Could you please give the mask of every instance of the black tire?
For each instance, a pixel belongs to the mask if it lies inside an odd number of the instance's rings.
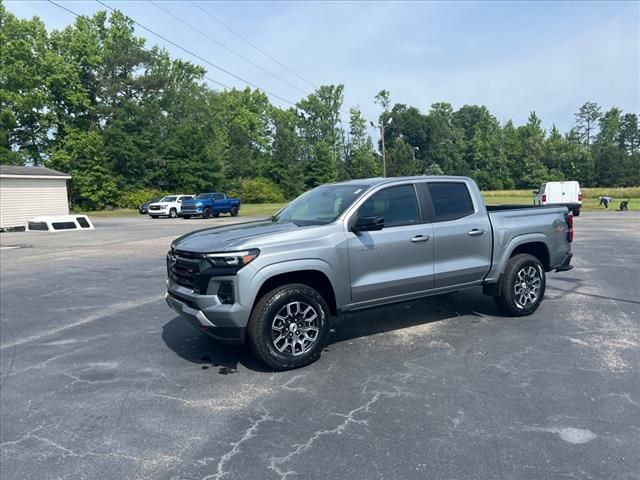
[[[175,208],[171,208],[169,212],[169,218],[176,218],[177,216],[177,210]]]
[[[580,216],[580,208],[576,208],[578,209],[573,209],[573,216],[575,217]]]
[[[501,296],[494,297],[497,306],[506,313],[512,316],[525,316],[534,313],[538,308],[544,297],[546,286],[546,278],[544,269],[540,261],[534,256],[527,254],[519,254],[510,258],[502,278],[501,291]],[[526,286],[521,285],[526,282]]]
[[[202,216],[206,219],[210,218],[211,214],[211,211],[208,207],[204,209]]]
[[[234,217],[238,216],[239,210],[237,206],[233,206],[230,211],[231,216]]]
[[[159,217],[156,215],[151,215],[151,218],[156,219]]]
[[[215,212],[213,214],[212,212],[212,216],[215,218],[218,218],[220,214],[219,212]]]
[[[301,367],[312,363],[319,359],[326,342],[329,329],[329,309],[325,300],[316,290],[304,284],[286,284],[268,292],[259,299],[250,317],[247,329],[249,343],[252,350],[259,359],[275,370],[287,370]],[[309,307],[313,310],[309,314],[305,307]],[[316,334],[313,338],[309,338],[309,333]],[[296,313],[292,312],[297,301]],[[304,332],[301,325],[306,325]],[[311,331],[314,327],[318,332]],[[302,335],[308,336],[301,340]],[[292,337],[297,334],[297,339]]]
[[[184,214],[180,216],[184,219],[190,219],[191,217],[191,215],[188,215]]]

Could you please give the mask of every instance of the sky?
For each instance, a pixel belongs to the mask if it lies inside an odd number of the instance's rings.
[[[390,90],[392,103],[405,103],[426,112],[433,102],[450,102],[455,109],[467,104],[485,105],[502,122],[512,119],[517,124],[525,123],[531,111],[535,111],[547,129],[554,123],[564,132],[574,125],[574,114],[585,101],[596,101],[605,110],[615,106],[640,115],[640,2],[522,2],[414,2],[309,2],[198,1],[198,5],[298,74],[292,74],[220,25],[188,1],[157,1],[159,6],[207,35],[200,34],[149,1],[103,1],[166,38],[230,72],[294,104],[313,88],[297,76],[315,84],[345,84],[345,112],[352,106],[359,106],[368,120],[376,120],[381,108],[372,101],[379,90]],[[75,16],[46,1],[5,0],[5,7],[19,18],[41,17],[48,29],[60,29],[73,22]],[[247,84],[193,57],[141,28],[135,31],[147,40],[147,45],[165,46],[172,56],[202,64],[208,71],[207,76],[231,87],[244,88]],[[89,14],[105,8],[96,1],[55,1],[79,14]],[[267,73],[216,44],[212,38],[262,67]],[[283,100],[272,97],[274,105],[289,106]]]

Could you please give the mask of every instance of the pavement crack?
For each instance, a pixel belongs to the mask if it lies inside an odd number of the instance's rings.
[[[252,422],[252,423],[239,440],[230,443],[229,446],[232,448],[224,454],[218,461],[217,466],[216,473],[206,476],[201,480],[219,480],[225,476],[230,474],[231,472],[226,470],[226,466],[231,460],[235,456],[241,451],[241,446],[243,444],[256,436],[256,432],[262,423],[273,420],[269,412],[263,408],[264,412],[260,418]],[[207,464],[208,459],[200,460],[200,463]]]
[[[281,480],[286,480],[288,476],[298,474],[292,470],[283,470],[283,466],[298,455],[311,448],[316,441],[324,436],[337,435],[341,435],[351,424],[361,424],[368,425],[369,420],[356,418],[356,416],[370,413],[370,408],[382,397],[393,397],[403,394],[397,391],[395,392],[374,392],[372,397],[368,401],[345,414],[337,413],[331,413],[344,419],[340,424],[331,429],[323,429],[315,431],[306,442],[298,444],[294,444],[291,451],[286,455],[282,457],[270,457],[268,468],[277,474]]]

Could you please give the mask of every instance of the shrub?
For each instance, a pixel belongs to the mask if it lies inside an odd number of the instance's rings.
[[[165,196],[162,191],[154,189],[138,189],[124,192],[118,197],[117,206],[124,208],[136,208],[140,205],[153,198]]]
[[[285,199],[283,194],[279,187],[269,180],[262,177],[241,180],[239,186],[228,192],[228,196],[240,198],[243,203],[276,203],[283,202]]]

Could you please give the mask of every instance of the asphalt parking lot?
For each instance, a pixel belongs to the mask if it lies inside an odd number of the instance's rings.
[[[516,319],[502,316],[489,298],[474,290],[354,314],[335,321],[329,344],[320,361],[301,370],[279,373],[268,371],[244,348],[221,346],[175,315],[164,303],[165,254],[173,237],[203,226],[246,220],[225,218],[206,220],[152,220],[146,217],[95,219],[95,232],[0,234],[0,269],[1,305],[0,476],[3,480],[57,478],[252,479],[471,479],[572,479],[640,478],[640,213],[585,213],[576,220],[574,270],[548,276],[547,298],[534,316]]]

